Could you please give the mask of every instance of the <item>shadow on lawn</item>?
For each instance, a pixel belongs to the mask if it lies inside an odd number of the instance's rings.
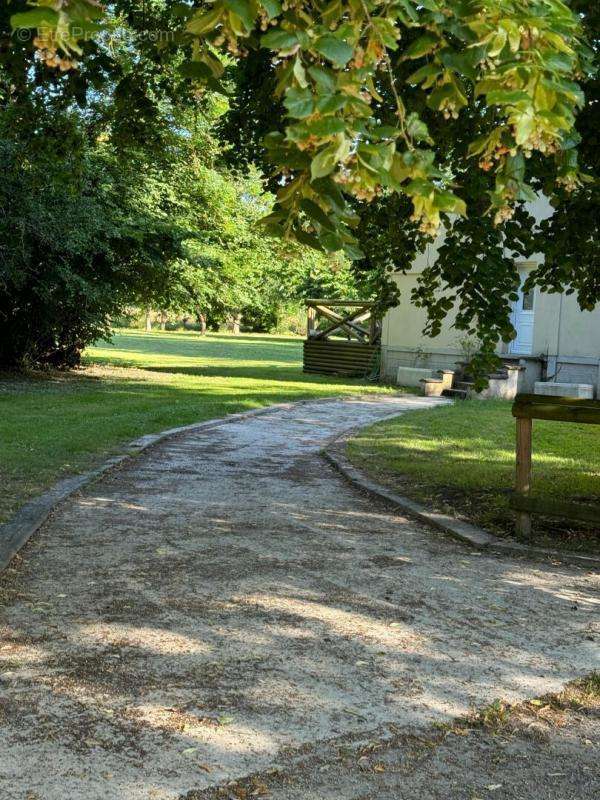
[[[297,348],[302,346],[303,338],[297,337],[276,336],[255,334],[255,335],[214,333],[210,332],[204,336],[194,333],[171,332],[165,331],[148,333],[133,331],[124,330],[115,332],[110,340],[98,340],[95,345],[105,344],[109,346],[116,346],[120,339],[126,339],[140,346],[140,352],[156,351],[156,347],[163,343],[167,348],[176,345],[178,351],[183,347],[193,347],[199,345],[210,346],[211,342],[225,344],[229,347],[255,346],[264,348],[270,344]]]
[[[365,382],[365,378],[358,377],[350,378],[344,376],[314,373],[305,373],[300,366],[271,364],[264,367],[253,365],[246,366],[228,365],[210,365],[193,367],[175,365],[171,367],[146,366],[142,369],[152,372],[188,375],[202,377],[244,378],[269,381],[298,382],[309,384],[340,384],[359,385]]]

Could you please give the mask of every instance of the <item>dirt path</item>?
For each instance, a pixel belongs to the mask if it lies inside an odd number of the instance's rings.
[[[356,492],[319,459],[318,452],[328,438],[352,427],[428,401],[400,397],[307,404],[183,435],[160,444],[67,503],[24,550],[22,563],[0,576],[0,799],[7,800],[173,800],[222,781],[275,767],[287,753],[325,741],[375,731],[414,732],[502,697],[513,701],[556,689],[572,678],[599,667],[599,578],[576,568],[481,555],[393,513]],[[293,797],[330,797],[306,791]],[[371,796],[342,792],[342,798]]]

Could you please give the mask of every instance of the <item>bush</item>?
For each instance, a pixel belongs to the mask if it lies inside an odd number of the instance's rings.
[[[160,178],[148,168],[127,169],[125,161],[119,160],[107,146],[95,145],[92,149],[78,133],[80,120],[67,114],[49,119],[42,109],[36,107],[36,132],[20,130],[21,138],[17,138],[10,126],[10,112],[4,111],[0,120],[0,207],[3,213],[0,217],[0,365],[4,367],[42,366],[69,367],[78,364],[83,347],[109,333],[109,317],[117,317],[125,306],[137,296],[158,292],[168,281],[169,262],[179,253],[179,238],[168,218],[168,209],[161,209]]]

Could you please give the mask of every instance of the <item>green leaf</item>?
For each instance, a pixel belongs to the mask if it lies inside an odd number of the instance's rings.
[[[328,34],[317,39],[314,45],[315,50],[337,66],[341,67],[345,66],[352,57],[354,52],[352,47],[344,41]]]
[[[321,197],[325,199],[332,209],[339,214],[343,214],[347,212],[348,208],[346,201],[337,183],[329,178],[322,178],[314,181],[312,185],[315,190]]]
[[[477,59],[472,49],[462,53],[458,53],[449,49],[445,49],[439,53],[439,57],[442,62],[447,68],[452,69],[471,80],[475,81],[477,76],[476,63],[477,65]]]
[[[284,104],[290,116],[300,119],[310,116],[314,109],[314,100],[310,88],[300,88],[292,87],[286,92]]]
[[[295,34],[278,27],[271,30],[261,37],[261,47],[274,50],[288,50],[294,47],[298,44],[298,40]]]
[[[336,233],[326,231],[322,231],[319,237],[320,241],[326,250],[330,252],[335,252],[343,248],[344,242],[340,235]]]
[[[338,150],[337,145],[333,146],[330,146],[321,151],[312,159],[311,168],[311,180],[329,175],[333,171],[337,165],[338,156],[337,155]]]
[[[309,133],[320,138],[336,135],[345,131],[345,124],[342,119],[335,117],[326,117],[310,122],[307,126]]]
[[[514,105],[522,101],[531,102],[532,98],[524,90],[494,90],[487,93],[486,97],[488,104],[503,105]]]
[[[344,251],[347,257],[351,260],[359,260],[365,258],[365,253],[361,250],[359,246],[353,242],[346,242],[344,245]]]
[[[440,41],[438,37],[431,33],[426,33],[410,44],[405,53],[405,58],[414,59],[419,58],[430,53],[439,45]]]
[[[530,139],[531,135],[535,132],[536,126],[535,117],[531,114],[521,114],[519,117],[514,127],[515,133],[515,140],[518,145],[521,145]]]
[[[220,5],[203,14],[197,13],[187,22],[186,29],[188,32],[198,36],[214,29],[219,22],[223,14],[223,7]]]
[[[418,14],[410,0],[397,0],[405,13],[406,17],[404,21],[407,24],[411,22],[418,22]]]
[[[545,66],[552,71],[568,73],[573,70],[573,59],[567,55],[562,53],[554,53],[543,56],[543,61]]]
[[[333,93],[336,87],[336,83],[334,78],[329,71],[322,67],[312,66],[308,70],[309,74],[315,82],[319,90],[328,93]]]
[[[321,251],[324,250],[318,238],[313,234],[311,234],[299,228],[294,228],[294,235],[297,241],[302,244],[306,245],[314,249]]]
[[[426,180],[421,178],[417,178],[409,182],[404,189],[405,192],[410,195],[414,195],[422,197],[430,197],[435,191],[433,184]]]
[[[50,8],[40,7],[30,11],[13,14],[10,19],[11,23],[13,29],[24,28],[30,28],[47,27],[56,28],[59,18],[58,13]]]
[[[428,78],[432,79],[437,77],[441,71],[439,64],[431,63],[423,66],[410,75],[407,79],[407,83],[415,85],[420,83]]]
[[[432,142],[427,126],[414,111],[406,118],[406,129],[409,135],[417,142],[423,141]]]
[[[441,211],[465,216],[467,211],[466,204],[463,200],[450,191],[446,190],[441,191],[437,191],[435,195],[435,207]]]
[[[336,226],[334,221],[330,219],[323,209],[316,203],[305,197],[300,204],[301,209],[314,221],[318,223],[322,227],[332,232],[336,232]]]
[[[527,184],[524,183],[519,186],[519,190],[517,195],[517,199],[521,201],[528,202],[535,202],[538,198],[537,193]]]
[[[556,89],[564,93],[580,107],[585,106],[585,96],[580,86],[575,82],[564,79],[558,79],[552,84]],[[551,83],[548,81],[543,82],[548,86]]]
[[[208,50],[204,50],[197,56],[196,60],[207,64],[215,78],[218,78],[222,76],[224,72],[224,67],[220,60],[210,52]]]
[[[308,82],[305,69],[299,57],[294,60],[293,72],[294,76],[301,88],[308,88]]]
[[[260,0],[260,5],[264,8],[268,15],[269,19],[272,19],[280,14],[282,10],[282,6],[279,0]]]
[[[333,95],[319,96],[316,103],[316,107],[319,112],[325,114],[329,114],[334,113],[344,107],[348,101],[348,96],[344,94],[331,94]]]
[[[499,55],[506,45],[508,38],[507,32],[503,29],[499,29],[496,34],[492,40],[488,53],[489,57],[494,57]]]
[[[248,32],[252,31],[255,25],[255,16],[252,12],[249,0],[223,0],[225,7],[237,15],[241,20]]]
[[[338,22],[342,15],[343,9],[341,0],[331,0],[325,7],[321,13],[321,16],[323,24],[329,27],[331,25]]]
[[[372,17],[372,23],[380,38],[383,43],[388,49],[395,50],[398,48],[398,44],[399,32],[397,28],[390,19],[383,17]]]
[[[459,91],[456,85],[452,83],[446,83],[432,91],[426,102],[429,107],[435,109],[441,109],[449,102],[457,108],[466,105],[467,101],[463,94]]]
[[[293,63],[291,59],[288,59],[278,66],[276,74],[277,80],[274,91],[274,95],[279,98],[285,93],[291,81],[293,73]]]
[[[171,9],[171,13],[177,18],[182,19],[188,19],[194,11],[195,9],[186,4],[187,3],[179,2],[173,5]]]
[[[184,62],[179,68],[179,72],[182,76],[202,81],[206,81],[213,76],[212,70],[210,68],[207,64],[199,61],[193,61],[189,62]]]

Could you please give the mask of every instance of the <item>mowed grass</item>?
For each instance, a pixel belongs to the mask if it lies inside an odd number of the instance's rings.
[[[0,522],[6,520],[27,499],[39,493],[60,478],[84,470],[116,451],[125,443],[141,435],[283,401],[370,392],[388,392],[392,390],[363,381],[302,374],[302,340],[298,338],[255,335],[210,334],[122,331],[116,333],[111,343],[100,342],[86,352],[84,368],[73,372],[22,376],[0,376]]]
[[[351,458],[360,468],[403,493],[438,509],[475,522],[493,532],[514,536],[514,518],[508,505],[515,474],[515,424],[509,403],[502,401],[480,401],[472,400],[430,410],[410,412],[397,419],[377,424],[359,433],[349,444],[348,451]],[[539,545],[600,550],[600,426],[535,421],[533,437],[533,492],[536,496],[567,499],[598,505],[599,519],[596,530],[555,519],[537,517],[534,522],[534,539]]]

